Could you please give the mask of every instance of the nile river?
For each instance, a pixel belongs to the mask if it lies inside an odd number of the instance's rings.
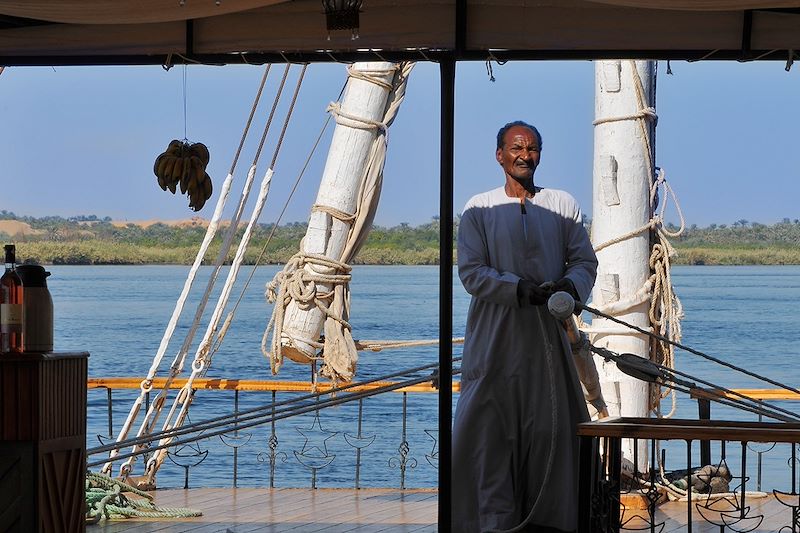
[[[800,299],[800,266],[743,267],[674,267],[673,282],[684,307],[683,342],[691,347],[794,386],[800,385],[800,371],[796,362],[800,353],[800,316],[795,306]],[[89,376],[144,376],[151,365],[189,268],[182,266],[51,266],[48,282],[55,308],[55,350],[60,351],[82,350],[90,352]],[[353,272],[351,321],[356,339],[436,339],[438,335],[438,267],[402,266],[358,266]],[[317,486],[353,486],[355,463],[356,407],[346,405],[322,411],[317,426],[312,414],[286,419],[276,423],[275,486],[309,486],[312,472],[303,465],[303,454],[312,452],[330,458],[330,464],[316,472]],[[260,354],[260,341],[272,309],[263,296],[264,286],[279,268],[270,266],[258,268],[238,307],[234,323],[208,373],[208,377],[296,380],[309,380],[309,368],[287,362],[278,376],[272,377],[267,360]],[[375,439],[361,451],[361,486],[400,486],[403,395],[393,393],[365,400],[361,445]],[[405,485],[411,487],[436,486],[436,394],[410,394],[407,402]],[[190,472],[190,486],[231,486],[233,449],[215,437],[198,442],[196,449],[181,450],[159,471],[158,486],[181,486],[184,480],[182,464],[193,464],[208,451],[208,457]],[[263,486],[269,484],[269,427],[254,428],[228,444],[240,444],[238,486]],[[362,379],[438,361],[438,349],[434,347],[362,353],[357,376]],[[768,388],[765,384],[707,362],[689,353],[677,352],[678,369],[726,387]],[[233,392],[200,391],[190,412],[193,422],[233,411]],[[104,390],[89,390],[88,447],[99,445],[96,435],[109,434]],[[183,339],[205,283],[205,279],[197,281],[162,365],[165,369]],[[463,336],[468,299],[456,276],[454,286],[454,336]],[[130,407],[134,394],[122,391],[114,394],[114,431],[118,431]],[[240,410],[271,402],[269,393],[241,393]],[[696,403],[680,397],[677,417],[696,418]],[[714,417],[751,419],[755,416],[713,406]],[[232,303],[243,293],[240,284],[233,292]],[[206,311],[206,320],[216,300],[216,292]],[[788,408],[800,412],[800,405],[786,404]],[[239,277],[243,279],[251,272],[248,266]]]

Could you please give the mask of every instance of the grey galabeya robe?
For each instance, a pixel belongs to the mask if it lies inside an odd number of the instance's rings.
[[[575,425],[589,418],[565,333],[544,306],[521,305],[517,300],[517,282],[522,278],[538,283],[569,277],[584,303],[588,297],[596,277],[597,261],[575,200],[566,192],[542,188],[521,207],[520,199],[507,197],[502,187],[472,197],[463,210],[458,232],[458,272],[463,285],[472,296],[468,314],[462,363],[461,386],[453,427],[453,532],[473,533],[514,528],[527,519],[527,524],[570,530],[577,528],[578,442]]]

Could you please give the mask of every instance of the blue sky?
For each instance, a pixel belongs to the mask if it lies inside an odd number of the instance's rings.
[[[186,78],[186,137],[206,143],[212,152],[208,171],[218,189],[229,168],[264,67],[255,66],[189,66],[165,70],[160,67],[48,67],[7,68],[0,76],[0,160],[2,164],[0,207],[20,215],[99,215],[121,220],[181,219],[193,216],[184,197],[159,190],[151,163],[173,138],[184,138],[184,73]],[[665,169],[690,224],[730,223],[742,219],[769,224],[785,218],[800,218],[800,162],[798,156],[800,125],[800,65],[787,73],[780,62],[743,63],[706,61],[697,63],[671,62],[673,75],[666,75],[666,62],[658,63],[657,164]],[[591,217],[593,86],[594,68],[590,61],[565,62],[513,62],[493,67],[496,82],[490,82],[484,62],[461,63],[457,70],[455,212],[459,211],[470,195],[502,184],[502,176],[494,158],[494,138],[500,125],[519,118],[538,126],[544,137],[543,161],[537,172],[537,184],[570,190]],[[376,222],[387,227],[405,222],[415,225],[429,221],[438,211],[439,76],[436,64],[419,63],[412,74],[407,97],[390,132],[384,188]],[[326,104],[336,99],[346,78],[343,64],[310,65],[278,164],[263,222],[275,221],[324,121]],[[318,186],[327,151],[331,125],[282,221],[306,221]],[[235,182],[240,185],[256,147],[284,66],[273,67]],[[272,153],[283,116],[279,111],[259,167],[260,176]],[[217,193],[198,215],[210,218]],[[293,67],[287,90],[291,92],[300,67]]]

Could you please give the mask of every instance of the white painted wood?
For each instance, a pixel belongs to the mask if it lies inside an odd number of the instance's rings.
[[[377,132],[373,129],[358,129],[347,125],[337,124],[333,136],[317,197],[315,204],[331,207],[350,214],[355,213],[359,188]],[[324,324],[324,314],[316,307],[306,310],[300,309],[293,300],[286,309],[281,342],[283,355],[297,362],[308,363],[315,352],[314,347],[305,342],[290,341],[293,339],[318,339]],[[304,241],[304,250],[309,253],[321,254],[338,261],[344,249],[351,224],[336,219],[324,212],[312,211]],[[343,113],[374,121],[382,121],[388,100],[389,90],[376,84],[350,76],[341,101],[341,109]],[[363,71],[387,71],[379,78],[391,86],[394,76],[393,63],[379,62],[355,63],[353,69]],[[331,269],[306,265],[308,271],[316,270],[326,274],[334,273]],[[332,287],[322,284],[317,291],[329,291]]]
[[[637,119],[597,124],[594,133],[593,200],[592,239],[595,246],[640,228],[650,220],[649,190],[652,179],[648,165],[645,140]],[[648,258],[650,254],[649,231],[599,251],[598,279],[593,292],[593,301],[598,308],[613,302],[630,298],[642,287],[649,276]],[[634,66],[643,86],[646,100],[644,107],[654,107],[655,61],[597,61],[595,73],[595,120],[633,115],[641,110],[637,98],[632,70]],[[595,356],[603,393],[611,416],[648,417],[648,384],[619,372],[615,365]],[[649,343],[644,335],[596,334],[593,343],[619,353],[630,353],[649,358]],[[643,303],[620,315],[620,319],[646,329],[649,325],[648,313],[649,303]],[[606,319],[593,318],[591,330],[620,327]],[[623,457],[633,461],[632,441],[623,441]],[[639,452],[639,468],[647,466],[647,455],[643,442]],[[653,140],[654,127],[650,125]],[[618,71],[619,79],[614,76]]]

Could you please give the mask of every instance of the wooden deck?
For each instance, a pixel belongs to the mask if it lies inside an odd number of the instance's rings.
[[[373,533],[426,532],[437,532],[437,492],[432,490],[362,489],[278,489],[221,489],[161,490],[154,492],[156,505],[163,507],[189,507],[203,510],[203,517],[183,519],[134,519],[108,521],[101,525],[89,525],[86,533],[114,532],[137,533],[160,531],[172,533],[181,532],[204,533],[286,532],[299,533],[322,532],[328,533],[357,532]],[[747,499],[751,516],[763,515],[763,522],[751,531],[755,533],[776,532],[791,524],[791,509],[782,505],[772,497]],[[660,506],[655,521],[667,523],[661,533],[675,533],[689,531],[686,502],[669,502]],[[719,533],[722,529],[703,520],[695,509],[692,527],[692,533]],[[627,524],[628,530],[643,529],[647,524],[635,519]],[[748,530],[756,524],[752,522],[749,527],[739,524],[740,530]],[[628,512],[623,520],[631,516]]]
[[[133,519],[107,521],[102,525],[89,525],[86,533],[114,532],[137,533],[159,531],[173,533],[178,532],[209,533],[281,532],[304,533],[314,532],[337,533],[358,531],[371,533],[436,532],[438,493],[434,490],[365,489],[281,489],[229,488],[220,489],[160,490],[154,492],[156,505],[160,507],[188,507],[202,510],[202,517],[169,520]]]

